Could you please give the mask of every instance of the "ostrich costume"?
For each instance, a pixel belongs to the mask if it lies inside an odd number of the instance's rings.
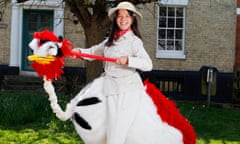
[[[136,73],[125,78],[124,81],[120,81],[116,80],[114,84],[118,83],[128,85],[131,87],[120,87],[121,91],[126,91],[128,95],[122,94],[118,97],[110,96],[110,92],[117,92],[110,88],[117,88],[110,84],[108,89],[106,89],[106,83],[109,79],[109,76],[104,74],[87,85],[67,104],[65,111],[62,110],[58,103],[52,80],[60,77],[63,72],[62,68],[64,65],[64,59],[66,56],[77,57],[81,57],[81,54],[71,51],[72,45],[71,43],[64,39],[60,40],[52,33],[48,31],[41,32],[35,32],[33,41],[29,45],[35,55],[29,57],[29,60],[34,61],[32,65],[33,69],[44,79],[44,90],[48,93],[51,107],[53,111],[59,119],[64,121],[71,119],[78,134],[86,144],[196,144],[196,135],[193,128],[186,118],[184,118],[176,107],[174,102],[165,97],[155,86],[146,80],[142,83],[139,75]],[[45,38],[47,32],[51,37]],[[137,77],[134,82],[132,81],[132,77]],[[116,118],[113,120],[109,121],[109,117]],[[113,105],[117,102],[119,107]],[[110,79],[115,79],[113,76]],[[112,62],[105,62],[113,64]],[[90,57],[94,59],[94,56]]]

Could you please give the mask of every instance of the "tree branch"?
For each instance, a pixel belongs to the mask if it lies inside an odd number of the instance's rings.
[[[91,14],[89,10],[88,11],[89,6],[85,5],[85,1],[83,0],[64,0],[66,3],[70,8],[71,12],[75,14],[78,18],[84,29],[85,28],[90,24],[90,23],[92,15]]]

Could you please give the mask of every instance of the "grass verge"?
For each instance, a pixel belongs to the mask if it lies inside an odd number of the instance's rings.
[[[47,96],[43,93],[32,93],[0,92],[0,143],[3,144],[83,144],[83,143],[75,131],[71,121],[63,122],[57,119],[50,108]],[[213,106],[207,107],[203,102],[177,101],[177,105],[181,112],[193,125],[197,133],[197,144],[240,144],[240,138],[239,134],[240,130],[240,109],[229,109]],[[59,95],[59,102],[62,106],[63,110],[65,105],[73,96],[63,96]]]

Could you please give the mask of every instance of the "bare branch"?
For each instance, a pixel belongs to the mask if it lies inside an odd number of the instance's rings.
[[[89,5],[84,5],[89,3],[87,3],[83,0],[64,0],[69,7],[70,7],[70,11],[75,14],[78,18],[83,27],[85,28],[89,25],[89,21],[91,18],[92,17],[90,12],[88,8],[89,8]]]

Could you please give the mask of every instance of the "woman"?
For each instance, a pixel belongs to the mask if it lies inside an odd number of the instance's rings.
[[[117,58],[116,63],[106,62],[105,64],[103,76],[100,76],[104,78],[103,85],[103,93],[106,98],[107,111],[106,114],[107,123],[106,127],[107,135],[106,134],[107,144],[161,144],[159,143],[168,144],[182,144],[182,135],[178,130],[162,122],[161,119],[157,113],[155,106],[146,92],[140,76],[136,70],[147,71],[152,70],[152,61],[144,48],[140,33],[138,29],[138,20],[142,20],[142,15],[135,9],[134,5],[128,2],[121,2],[115,7],[109,10],[108,16],[113,22],[111,32],[108,38],[99,44],[87,49],[79,48],[75,48],[74,51],[109,57]]]

